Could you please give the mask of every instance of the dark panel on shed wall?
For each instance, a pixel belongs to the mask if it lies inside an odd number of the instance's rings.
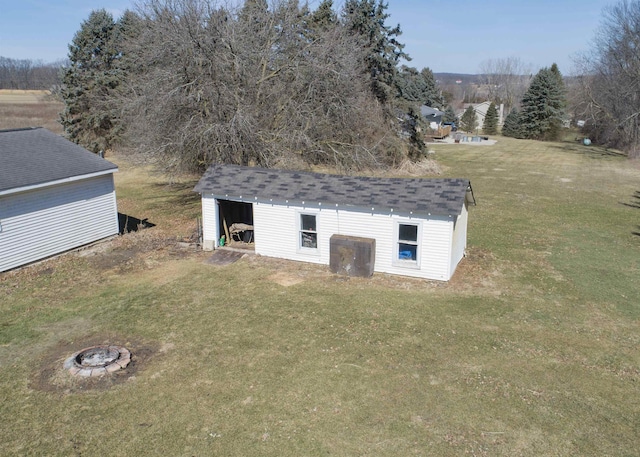
[[[330,268],[333,273],[350,276],[365,277],[373,276],[375,263],[375,239],[337,235],[332,235],[330,239]]]

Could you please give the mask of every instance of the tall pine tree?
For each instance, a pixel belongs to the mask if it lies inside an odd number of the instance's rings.
[[[494,103],[492,101],[487,110],[484,120],[482,128],[484,134],[493,135],[497,133],[498,125],[498,112]]]
[[[553,140],[557,138],[561,128],[565,103],[564,94],[561,77],[556,65],[554,72],[549,68],[543,68],[534,76],[529,87],[522,100],[522,110],[520,114],[520,123],[524,138],[543,140]]]
[[[69,47],[69,58],[71,65],[63,71],[61,94],[65,104],[64,110],[60,115],[60,120],[68,138],[94,152],[108,149],[114,141],[114,128],[117,123],[117,116],[109,104],[109,94],[122,80],[122,75],[116,64],[120,54],[116,44],[117,25],[112,15],[105,10],[91,11],[88,19],[82,23],[80,30],[76,33]]]
[[[120,45],[130,31],[131,15],[122,16],[126,22],[121,23],[114,21],[113,16],[102,8],[91,12],[87,20],[83,22],[80,29],[75,35],[69,47],[69,58],[71,65],[64,71],[61,92],[65,107],[60,119],[68,138],[94,152],[105,151],[117,140],[121,132],[118,113],[111,100],[112,93],[124,81],[126,70],[119,62],[122,57]]]
[[[312,39],[316,38],[318,32],[324,32],[337,26],[338,22],[337,14],[333,11],[333,0],[323,0],[319,5],[317,9],[311,13],[308,22],[309,29],[311,29],[311,37]]]
[[[433,73],[429,68],[425,68],[419,72],[413,67],[402,66],[396,78],[396,87],[399,98],[410,102],[414,102],[436,108],[441,109],[444,104],[444,99],[441,91],[438,87]]]
[[[516,138],[523,138],[522,127],[521,129],[519,113],[516,108],[513,108],[510,113],[506,117],[501,132],[504,136]]]
[[[478,127],[478,123],[476,115],[474,108],[470,105],[465,111],[461,117],[460,122],[461,120],[461,129],[466,132],[471,133]]]
[[[448,105],[446,108],[445,113],[443,117],[443,122],[450,123],[456,122],[457,121],[457,117],[455,111],[451,105]]]
[[[401,57],[409,61],[409,56],[403,52],[404,45],[396,39],[401,33],[400,26],[391,27],[384,24],[390,15],[386,12],[388,5],[381,0],[345,0],[342,17],[345,25],[349,31],[361,40],[363,64],[371,78],[372,91],[380,102],[385,105],[391,101],[396,80],[398,63]]]

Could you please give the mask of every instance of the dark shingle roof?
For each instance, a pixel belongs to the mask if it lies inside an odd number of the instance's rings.
[[[208,193],[228,198],[259,199],[287,200],[295,202],[334,204],[365,208],[446,215],[459,215],[471,184],[467,179],[417,179],[362,177],[344,176],[303,172],[245,167],[230,165],[211,165],[194,189],[195,192]]]
[[[42,128],[30,128],[28,129],[6,130],[0,131],[0,192],[12,189],[42,184],[53,181],[112,170],[117,170],[117,166],[88,151],[80,146],[67,140],[62,137]]]
[[[420,109],[423,117],[435,117],[442,116],[445,114],[444,112],[426,105],[422,105]]]

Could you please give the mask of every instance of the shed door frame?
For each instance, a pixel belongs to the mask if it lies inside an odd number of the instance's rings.
[[[228,229],[233,223],[242,223],[254,226],[254,217],[253,202],[237,201],[217,198],[216,200],[218,217],[217,224],[218,233],[222,236],[227,234],[223,225],[226,223]],[[254,229],[253,237],[255,237],[255,231]],[[218,240],[215,245],[219,245]]]

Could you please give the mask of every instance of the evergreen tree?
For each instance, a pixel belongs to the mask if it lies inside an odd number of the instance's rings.
[[[497,133],[498,127],[498,112],[494,103],[492,102],[489,106],[486,114],[484,120],[482,129],[485,134],[489,134],[493,135]]]
[[[506,117],[502,129],[502,135],[509,137],[518,138],[523,138],[522,130],[520,122],[520,117],[519,113],[516,108],[513,108],[510,113]]]
[[[397,65],[400,58],[410,60],[409,56],[403,52],[404,45],[396,39],[401,33],[400,26],[390,27],[384,24],[390,15],[386,13],[388,6],[381,0],[346,0],[343,10],[343,21],[347,29],[361,40],[364,65],[371,78],[372,90],[378,100],[384,105],[388,104],[393,98],[393,89],[395,85],[397,73]]]
[[[241,9],[240,14],[240,19],[251,22],[258,23],[264,18],[266,13],[268,10],[268,5],[266,0],[245,0]]]
[[[423,79],[415,68],[409,67],[403,65],[400,69],[396,79],[396,85],[398,93],[398,97],[407,101],[412,102],[423,103],[423,98],[425,86]]]
[[[61,115],[61,122],[69,139],[94,152],[105,151],[116,141],[120,132],[117,112],[110,100],[110,95],[124,79],[124,70],[117,64],[122,55],[118,45],[119,27],[110,13],[103,9],[91,12],[87,20],[83,22],[80,29],[75,35],[69,47],[69,58],[71,65],[64,71],[61,92],[65,107]]]
[[[426,145],[424,141],[424,136],[422,132],[425,126],[420,111],[413,106],[411,106],[404,122],[403,126],[405,131],[409,132],[409,148],[408,155],[411,160],[417,161],[424,157]]]
[[[565,103],[563,89],[561,85],[561,77],[558,71],[553,71],[549,68],[543,68],[534,76],[529,87],[522,100],[522,110],[520,114],[520,121],[524,137],[529,139],[548,140],[556,139],[562,124],[563,110]]]
[[[426,67],[421,70],[420,74],[425,84],[424,95],[424,103],[429,106],[440,109],[444,108],[445,101],[441,90],[438,86],[434,75],[431,69]]]
[[[142,26],[142,20],[137,14],[130,10],[126,10],[116,24],[116,29],[113,37],[114,41],[114,45],[117,50],[119,55],[115,62],[117,68],[128,73],[140,69],[125,51],[126,43],[139,37]]]
[[[561,92],[564,93],[564,81],[561,73],[557,64],[553,63],[550,69],[551,74],[553,75],[556,81],[556,83],[560,89]]]
[[[460,119],[461,123],[461,128],[463,131],[471,133],[477,128],[478,124],[476,114],[474,108],[470,105],[465,111]]]
[[[553,63],[550,68],[550,72],[554,79],[558,90],[560,99],[559,108],[561,112],[560,116],[552,121],[548,135],[547,134],[548,139],[558,139],[561,131],[564,112],[566,105],[566,89],[564,83],[563,77],[556,63]]]
[[[457,117],[455,111],[451,105],[448,105],[446,108],[445,113],[443,117],[443,122],[450,123],[456,122],[457,121]]]
[[[337,26],[338,22],[337,14],[333,10],[333,0],[323,0],[315,11],[310,14],[308,25],[312,32],[311,38],[315,38],[314,33],[317,32],[324,32]]]
[[[433,73],[428,67],[419,72],[415,68],[403,66],[400,69],[396,79],[397,97],[404,100],[436,108],[442,108],[444,104],[444,99],[441,91],[438,87]]]

